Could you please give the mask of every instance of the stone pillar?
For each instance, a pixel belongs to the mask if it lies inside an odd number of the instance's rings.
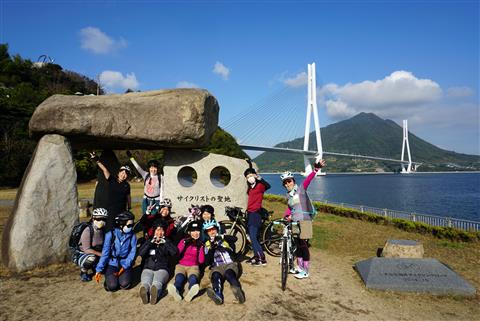
[[[69,257],[68,242],[72,228],[78,220],[78,210],[76,181],[77,176],[69,142],[65,137],[58,135],[45,135],[40,140],[26,170],[16,198],[13,211],[4,229],[2,244],[2,261],[11,269],[18,271],[23,271],[40,266],[56,263],[63,262]]]
[[[247,187],[245,178],[242,173],[248,166],[245,160],[216,154],[196,151],[178,150],[169,150],[165,152],[165,164],[164,168],[165,178],[165,197],[170,198],[173,204],[172,210],[178,215],[186,215],[191,204],[198,205],[210,204],[214,207],[217,220],[223,220],[228,218],[225,215],[225,206],[235,206],[240,207],[245,211],[247,203]],[[228,172],[230,177],[228,184],[225,185],[228,179]]]

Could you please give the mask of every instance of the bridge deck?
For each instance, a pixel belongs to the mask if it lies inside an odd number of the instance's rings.
[[[283,148],[277,147],[271,147],[248,145],[244,145],[240,144],[241,148],[246,150],[261,151],[279,152],[286,153],[292,153],[305,155],[310,156],[315,156],[319,153],[315,151],[308,151],[296,149]],[[324,151],[323,154],[326,155],[345,157],[355,158],[359,158],[377,160],[392,162],[399,163],[407,164],[410,162],[400,160],[380,157],[372,156],[361,155],[341,153],[330,152]],[[412,164],[418,165],[423,164],[418,162],[412,162]]]

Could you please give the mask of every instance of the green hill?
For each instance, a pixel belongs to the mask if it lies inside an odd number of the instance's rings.
[[[390,120],[384,120],[372,113],[361,113],[351,118],[328,126],[321,129],[323,151],[374,156],[397,159],[401,157],[403,130],[401,126]],[[439,148],[425,141],[409,132],[409,141],[413,161],[423,163],[418,171],[480,170],[480,156],[456,153]],[[399,169],[399,164],[379,161],[326,156],[329,172],[384,171],[394,171]],[[303,156],[292,154],[266,152],[253,159],[263,171],[280,171],[288,169],[298,171],[303,171]],[[299,149],[303,149],[303,137],[287,142],[279,143],[275,146]],[[313,131],[310,135],[310,150],[315,150],[316,142],[315,135]]]
[[[97,94],[97,87],[100,94],[104,94],[103,89],[99,87],[95,81],[72,71],[64,70],[59,64],[47,63],[38,64],[23,58],[19,55],[9,55],[7,44],[0,44],[0,133],[1,137],[0,142],[0,186],[18,186],[36,145],[36,141],[29,138],[28,131],[28,122],[35,109],[40,103],[53,94]],[[209,152],[241,158],[248,156],[240,148],[233,137],[219,127],[214,134],[210,143],[204,150]],[[74,150],[73,154],[79,180],[89,180],[95,177],[97,172],[96,166],[89,159],[88,150]],[[140,163],[144,164],[149,159],[156,158],[163,161],[163,151],[137,151],[135,154]],[[128,161],[124,153],[116,153],[123,163]]]

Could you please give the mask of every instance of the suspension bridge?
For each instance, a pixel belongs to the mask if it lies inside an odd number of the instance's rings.
[[[308,64],[307,86],[307,103],[306,114],[304,114],[304,107],[300,108],[292,92],[285,88],[276,93],[271,101],[263,101],[233,118],[222,126],[236,137],[237,141],[242,149],[253,151],[291,153],[303,155],[305,168],[304,174],[308,175],[312,171],[311,158],[322,158],[326,155],[338,157],[345,157],[359,159],[365,159],[396,163],[401,164],[401,173],[409,174],[415,171],[422,164],[418,162],[413,162],[408,137],[408,121],[403,119],[403,133],[401,159],[395,159],[373,155],[365,155],[349,153],[330,152],[323,150],[317,103],[317,92],[315,63]],[[303,136],[303,149],[297,149],[278,146],[278,142],[284,142]],[[313,115],[315,142],[314,150],[310,150],[310,130]],[[326,175],[320,171],[317,175]],[[306,124],[303,129],[303,119]],[[275,127],[275,124],[280,124],[280,127]],[[306,115],[304,118],[300,115]]]

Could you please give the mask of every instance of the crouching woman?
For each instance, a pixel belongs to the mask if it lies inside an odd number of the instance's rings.
[[[115,229],[106,233],[101,257],[97,265],[96,270],[95,281],[99,282],[103,273],[105,276],[105,281],[104,286],[107,291],[115,291],[119,289],[127,289],[131,286],[132,274],[132,268],[134,263],[137,240],[135,235],[132,230],[134,223],[134,216],[130,211],[126,211],[119,214],[115,217]]]

